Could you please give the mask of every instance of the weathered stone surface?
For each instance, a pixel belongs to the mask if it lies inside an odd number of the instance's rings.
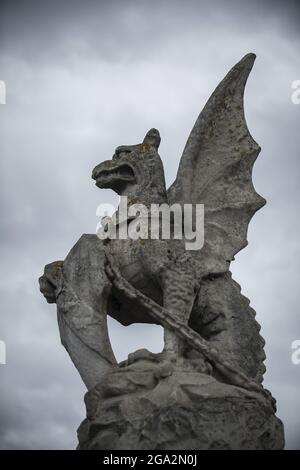
[[[119,215],[124,196],[130,208],[139,203],[147,212],[152,204],[177,204],[182,211],[186,205],[204,204],[204,243],[201,249],[191,248],[189,235],[184,231],[182,238],[158,236],[153,238],[148,225],[145,237],[108,237],[104,242],[95,235],[83,235],[64,260],[46,265],[39,287],[49,303],[56,303],[61,340],[87,387],[87,418],[79,429],[80,448],[212,449],[216,448],[255,449],[278,449],[283,447],[283,427],[275,415],[275,401],[262,384],[264,371],[264,344],[254,312],[228,270],[235,255],[246,246],[248,225],[255,212],[266,202],[253,188],[252,167],[261,149],[249,133],[245,119],[243,97],[244,89],[255,59],[254,54],[249,54],[233,67],[216,89],[196,121],[183,152],[175,182],[167,190],[162,162],[159,154],[160,134],[155,128],[148,131],[142,143],[117,147],[112,159],[95,166],[92,176],[99,188],[111,188],[120,195]],[[164,351],[158,355],[142,350],[132,353],[126,362],[118,365],[110,343],[107,326],[107,313],[125,326],[135,322],[157,323],[164,327]],[[137,212],[113,223],[117,235],[123,228],[139,222]],[[178,226],[186,228],[187,217],[185,213]],[[169,219],[170,234],[177,224]],[[189,232],[194,230],[190,222]]]
[[[79,445],[81,449],[218,449],[280,449],[284,447],[283,427],[281,421],[275,417],[269,401],[258,394],[219,382],[211,376],[181,367],[147,361],[143,359],[110,374],[102,384],[88,392],[85,397],[88,413],[88,417],[81,425],[78,431]]]

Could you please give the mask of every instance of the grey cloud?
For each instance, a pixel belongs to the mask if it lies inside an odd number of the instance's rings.
[[[158,127],[162,133],[161,155],[164,161],[167,181],[171,183],[175,176],[181,152],[194,121],[214,88],[233,64],[249,51],[257,52],[257,60],[246,89],[246,112],[249,129],[262,148],[254,170],[255,187],[268,201],[268,205],[255,215],[249,230],[249,246],[238,255],[231,270],[255,309],[266,341],[267,363],[266,383],[278,401],[278,413],[285,423],[288,448],[300,448],[300,424],[296,411],[299,407],[300,367],[291,364],[291,341],[300,338],[299,307],[299,216],[299,106],[293,105],[290,99],[292,80],[299,79],[300,63],[299,57],[300,35],[296,26],[300,6],[295,2],[249,2],[243,6],[238,2],[23,2],[1,3],[0,33],[3,39],[0,55],[0,78],[7,82],[7,104],[0,108],[1,229],[0,234],[1,315],[0,338],[7,342],[8,365],[1,367],[0,448],[73,448],[76,444],[75,430],[84,416],[83,398],[84,388],[76,371],[59,342],[54,306],[47,305],[39,294],[37,280],[45,264],[56,259],[62,259],[83,232],[94,232],[97,222],[95,211],[100,202],[118,202],[113,192],[96,189],[90,177],[92,168],[103,159],[109,158],[117,145],[139,142],[150,127]],[[154,351],[162,348],[162,332],[160,327],[135,325],[126,329],[110,320],[110,334],[118,359],[123,359],[127,353],[145,344]]]
[[[220,0],[208,2],[196,0],[185,2],[178,0],[162,2],[155,0],[150,3],[145,0],[137,1],[132,0],[107,2],[99,0],[88,0],[84,2],[77,0],[42,2],[35,0],[3,2],[2,11],[3,15],[2,24],[4,43],[7,50],[11,50],[21,58],[47,63],[54,62],[59,58],[67,62],[75,56],[79,55],[102,59],[137,63],[151,56],[154,50],[158,56],[167,44],[174,42],[180,47],[179,39],[200,37],[206,44],[208,39],[207,31],[219,38],[219,30],[230,24],[230,31],[241,35],[276,28],[283,34],[296,35],[298,27],[299,4],[295,1],[264,1],[240,2],[236,0],[227,0],[226,5]],[[221,49],[223,44],[222,40],[219,44]],[[184,62],[185,53],[181,58]]]

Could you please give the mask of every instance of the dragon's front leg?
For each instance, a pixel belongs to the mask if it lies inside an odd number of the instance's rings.
[[[180,259],[177,262],[167,266],[162,273],[163,305],[166,310],[172,315],[174,319],[187,325],[193,306],[197,290],[198,283],[196,281],[192,270],[189,269],[189,266],[184,259],[182,263]],[[172,329],[166,327],[164,330],[164,350],[167,354],[169,356],[175,360],[183,354],[184,342]]]

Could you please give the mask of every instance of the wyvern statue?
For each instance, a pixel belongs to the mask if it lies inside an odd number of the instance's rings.
[[[255,54],[248,54],[234,66],[213,93],[194,125],[183,152],[175,182],[167,190],[162,162],[158,153],[160,135],[156,129],[150,129],[141,144],[117,147],[112,159],[99,164],[91,175],[99,188],[110,188],[128,200],[128,205],[140,204],[147,208],[153,204],[204,205],[204,244],[200,250],[186,250],[186,238],[116,237],[102,240],[96,235],[83,235],[72,249],[64,261],[57,261],[46,266],[39,287],[49,303],[57,303],[58,321],[62,342],[79,372],[88,390],[86,397],[87,417],[78,430],[79,447],[83,449],[203,449],[226,448],[280,449],[284,446],[282,422],[275,416],[275,401],[262,384],[264,370],[264,345],[254,311],[229,272],[230,264],[236,254],[247,245],[247,227],[254,213],[266,203],[255,191],[252,181],[252,167],[261,149],[249,134],[244,115],[243,97],[245,85],[255,59]],[[157,323],[164,327],[164,349],[158,355],[142,349],[129,355],[128,359],[118,365],[110,343],[107,326],[107,313],[124,325],[135,323]],[[132,218],[122,222],[130,225]]]

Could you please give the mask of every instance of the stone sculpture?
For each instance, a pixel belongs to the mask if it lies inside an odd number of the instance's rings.
[[[245,85],[255,59],[255,54],[248,54],[230,71],[214,92],[195,123],[183,152],[176,179],[170,188],[166,188],[163,166],[158,151],[160,136],[157,130],[151,128],[141,144],[118,147],[112,159],[98,165],[91,174],[99,188],[112,188],[121,196],[127,196],[129,205],[140,204],[148,208],[153,204],[204,204],[204,244],[201,250],[187,250],[184,239],[119,238],[102,240],[96,235],[83,235],[72,249],[64,261],[57,261],[46,266],[39,287],[49,303],[56,303],[61,340],[80,374],[88,390],[86,397],[87,416],[78,431],[80,449],[280,449],[284,447],[283,425],[275,415],[275,401],[262,384],[264,370],[264,341],[260,335],[254,311],[229,272],[230,264],[236,254],[247,245],[247,227],[255,212],[265,204],[265,200],[255,192],[252,181],[252,167],[261,149],[249,134],[244,115],[243,97]],[[124,363],[117,364],[109,339],[107,327],[107,313],[126,326],[135,322],[160,324],[164,327],[165,343],[163,351],[157,355],[145,350],[134,351]]]

